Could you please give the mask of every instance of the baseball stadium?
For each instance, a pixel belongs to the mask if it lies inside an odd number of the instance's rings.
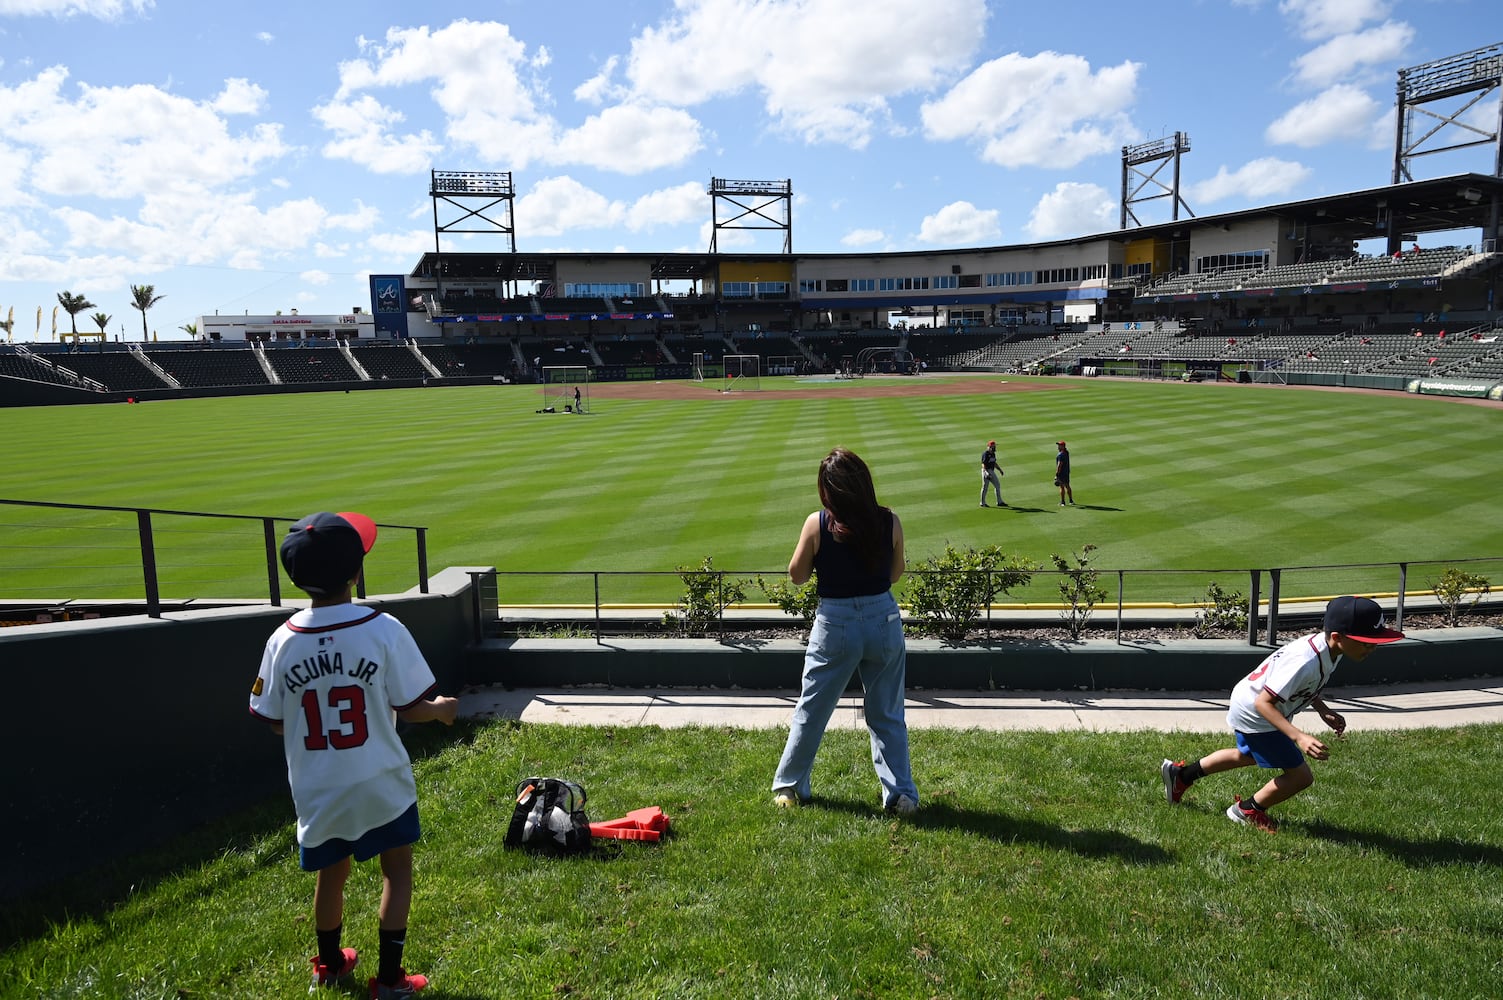
[[[1416,178],[1438,103],[1503,87],[1496,46],[1403,71],[1392,184],[1217,215],[1193,215],[1177,187],[1187,134],[1122,149],[1121,227],[1072,240],[919,252],[801,253],[792,246],[793,180],[709,180],[705,198],[713,235],[707,252],[518,252],[510,172],[431,171],[434,251],[369,279],[370,300],[342,315],[201,315],[190,343],[125,342],[73,329],[53,343],[0,344],[0,398],[11,427],[0,521],[2,644],[20,699],[8,742],[21,818],[6,834],[0,897],[10,900],[0,998],[302,995],[308,967],[286,965],[312,932],[291,920],[308,888],[294,857],[280,744],[241,719],[266,635],[306,602],[277,565],[277,541],[308,511],[361,509],[381,527],[356,596],[407,624],[444,692],[559,687],[797,691],[806,625],[780,588],[821,460],[837,444],[860,454],[903,525],[912,690],[1224,691],[1340,594],[1370,594],[1413,639],[1346,668],[1337,684],[1434,683],[1497,675],[1498,618],[1489,583],[1503,561],[1497,470],[1503,399],[1503,138],[1488,135],[1492,170]],[[729,726],[532,725],[466,718],[451,730],[407,733],[424,805],[414,959],[436,975],[428,996],[898,997],[1327,995],[1484,997],[1498,993],[1498,725],[1350,733],[1275,842],[1139,794],[1166,734],[930,731],[914,740],[927,800],[911,822],[871,809],[866,733],[831,730],[817,808],[762,810],[780,733]],[[565,773],[587,784],[599,819],[655,802],[674,817],[673,835],[580,859],[528,859],[486,833],[509,817],[515,775]],[[926,583],[983,573],[989,586],[956,636],[918,615]],[[720,251],[715,237],[749,224],[779,232],[783,252]],[[978,455],[994,439],[1004,505],[976,503]],[[1029,571],[992,589],[987,551]],[[1054,478],[1063,443],[1073,457],[1070,502]],[[1138,222],[1150,197],[1172,202],[1171,221]],[[1214,746],[1215,735],[1174,733],[1177,745]],[[794,946],[777,928],[809,927]]]

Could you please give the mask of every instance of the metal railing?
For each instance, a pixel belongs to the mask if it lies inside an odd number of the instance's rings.
[[[1417,607],[1432,611],[1442,606],[1432,587],[1445,568],[1503,569],[1503,556],[1460,559],[1228,569],[1092,569],[1093,583],[1107,595],[1091,606],[1091,620],[1098,623],[1110,616],[1116,641],[1122,643],[1124,631],[1147,622],[1193,623],[1200,613],[1214,608],[1206,580],[1235,595],[1236,604],[1245,615],[1247,644],[1278,644],[1282,619],[1318,619],[1330,597],[1355,593],[1376,598],[1387,607],[1396,627],[1402,627],[1406,610]],[[723,600],[705,632],[718,636],[729,630],[748,631],[748,622],[764,623],[770,618],[797,624],[798,618],[781,612],[774,603],[753,600],[755,578],[785,581],[784,571],[692,570],[677,572],[583,571],[471,571],[476,640],[486,637],[487,625],[500,621],[501,607],[516,609],[532,620],[587,625],[597,640],[607,634],[641,630],[641,622],[660,622],[664,613],[683,608],[686,574],[714,576],[717,597],[740,583],[748,593],[747,602],[727,605]],[[1060,621],[1069,613],[1060,592],[1072,573],[1055,569],[1034,570],[1028,583],[1005,594],[1005,599],[980,607],[973,627],[988,634],[1020,625]],[[934,572],[910,568],[893,590],[907,610],[905,581]],[[980,571],[987,593],[995,571]]]
[[[184,599],[203,601],[220,597],[233,600],[258,599],[263,593],[274,607],[282,604],[278,524],[289,525],[299,518],[0,499],[0,511],[46,512],[46,516],[0,518],[0,599],[47,604],[144,600],[147,615],[162,617],[164,587],[182,593]],[[357,595],[365,598],[368,578],[382,581],[406,575],[405,565],[415,565],[415,582],[421,593],[428,593],[426,527],[378,523],[380,530],[412,532],[414,551],[409,557],[403,544],[387,544],[372,550],[357,586]]]

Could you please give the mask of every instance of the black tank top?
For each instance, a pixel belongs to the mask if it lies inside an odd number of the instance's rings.
[[[842,598],[878,595],[890,590],[892,557],[892,514],[884,510],[886,529],[881,540],[881,558],[879,571],[874,573],[867,569],[854,547],[838,542],[831,533],[829,526],[831,516],[827,510],[820,510],[820,547],[814,558],[817,594],[822,597]]]

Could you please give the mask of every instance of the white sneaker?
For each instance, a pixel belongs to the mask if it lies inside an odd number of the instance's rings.
[[[900,795],[894,802],[887,807],[887,811],[900,816],[910,816],[916,813],[918,808],[918,803],[907,795]]]

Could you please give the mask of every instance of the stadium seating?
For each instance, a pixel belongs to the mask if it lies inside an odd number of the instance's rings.
[[[373,380],[388,379],[422,379],[431,375],[404,344],[388,343],[379,345],[351,346],[351,352],[360,365]]]
[[[266,357],[283,383],[314,383],[328,381],[360,381],[359,377],[341,352],[336,347],[316,347],[307,349],[291,348],[281,348],[266,351]]]
[[[246,343],[234,348],[223,348],[149,351],[147,356],[186,387],[208,387],[268,384],[268,378]]]
[[[130,352],[122,351],[97,352],[84,350],[77,353],[55,356],[53,360],[85,377],[95,380],[113,391],[135,391],[166,388],[168,384]]]

